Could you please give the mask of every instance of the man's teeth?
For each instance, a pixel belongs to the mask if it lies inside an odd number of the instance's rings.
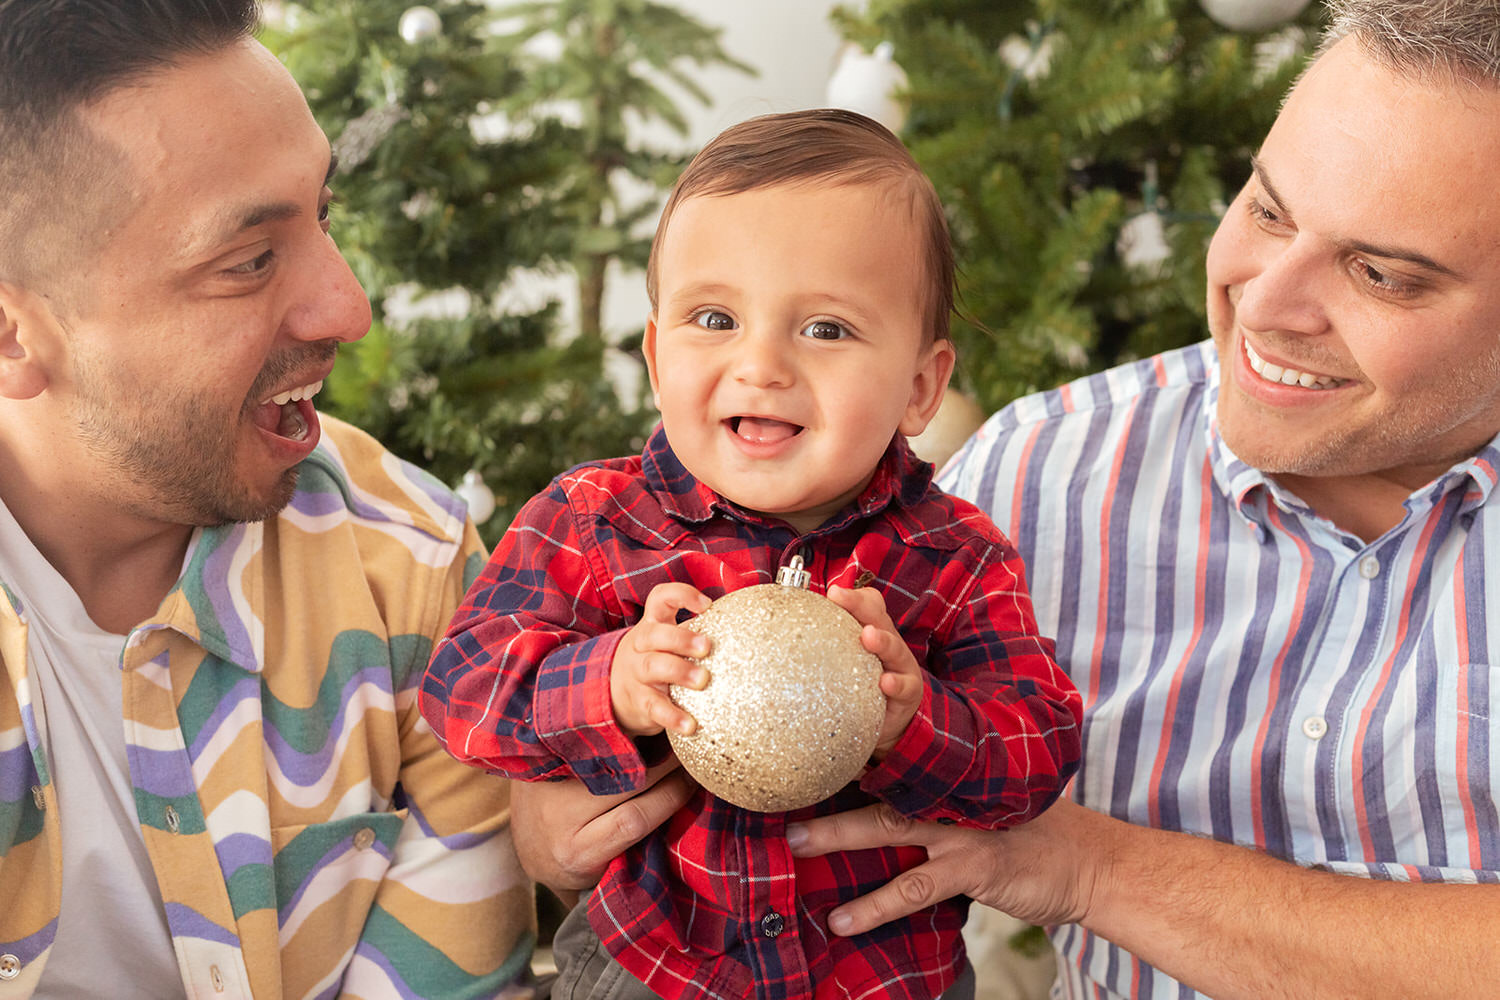
[[[1290,386],[1294,385],[1314,389],[1328,389],[1342,384],[1344,380],[1283,367],[1266,361],[1257,354],[1247,340],[1244,345],[1248,361],[1253,371],[1266,381]]]
[[[303,400],[311,398],[319,392],[324,384],[321,379],[317,382],[278,394],[271,398],[271,402],[281,406],[290,402]]]

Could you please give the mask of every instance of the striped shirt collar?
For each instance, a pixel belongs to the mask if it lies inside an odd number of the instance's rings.
[[[686,523],[704,523],[720,513],[748,523],[767,524],[769,519],[738,505],[709,488],[685,469],[668,442],[663,428],[659,424],[648,441],[642,456],[643,472],[650,489],[657,494],[665,513]],[[933,475],[933,467],[912,454],[904,436],[897,434],[882,456],[872,479],[854,502],[817,531],[837,530],[853,520],[872,516],[892,504],[905,508],[913,507],[925,496]]]
[[[1202,417],[1212,471],[1217,485],[1243,520],[1265,532],[1264,503],[1274,503],[1282,510],[1308,515],[1315,513],[1294,494],[1234,454],[1220,434],[1217,416],[1217,404],[1221,383],[1217,359],[1210,350],[1206,362],[1206,379]],[[1423,515],[1451,492],[1461,489],[1466,491],[1459,513],[1469,513],[1485,503],[1500,477],[1500,434],[1474,455],[1456,464],[1432,482],[1412,493],[1403,504],[1409,515]]]
[[[266,598],[261,557],[265,535],[264,522],[227,524],[199,529],[183,572],[154,617],[133,631],[127,645],[137,645],[158,628],[174,629],[213,656],[253,674],[262,673],[265,665],[265,636],[263,619],[235,598],[238,590],[212,582],[238,576],[254,600],[262,601]]]

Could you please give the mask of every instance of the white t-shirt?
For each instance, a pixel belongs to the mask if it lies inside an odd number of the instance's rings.
[[[28,629],[29,670],[45,712],[45,746],[58,804],[63,858],[60,914],[52,951],[35,994],[37,998],[95,996],[147,1000],[185,996],[162,901],[140,829],[129,772],[123,727],[121,657],[126,637],[104,631],[89,618],[80,599],[0,504],[0,576],[22,601]]]

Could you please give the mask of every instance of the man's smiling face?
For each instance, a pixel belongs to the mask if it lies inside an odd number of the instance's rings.
[[[330,148],[292,78],[263,46],[248,40],[220,52],[192,57],[103,97],[82,112],[88,127],[121,152],[129,168],[129,207],[122,224],[107,235],[81,278],[85,291],[77,311],[57,310],[69,364],[59,364],[49,387],[77,433],[81,454],[69,458],[88,464],[127,509],[175,523],[206,524],[268,517],[285,504],[295,483],[295,467],[317,444],[320,426],[310,398],[331,368],[337,343],[357,339],[369,329],[370,305],[328,234]]]
[[[1494,163],[1500,162],[1500,92],[1430,86],[1397,76],[1369,59],[1352,37],[1325,53],[1297,85],[1254,162],[1254,174],[1229,209],[1209,249],[1208,314],[1223,373],[1217,414],[1224,438],[1236,455],[1265,472],[1311,476],[1381,474],[1415,489],[1487,443],[1500,429],[1500,200],[1493,192]]]

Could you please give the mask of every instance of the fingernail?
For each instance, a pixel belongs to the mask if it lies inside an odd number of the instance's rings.
[[[710,649],[710,643],[706,638],[698,637],[693,641],[692,646],[693,654],[700,657],[707,654]]]
[[[835,911],[829,918],[829,929],[836,934],[843,935],[848,935],[851,931],[853,926],[853,922],[852,918],[841,912]]]
[[[785,836],[789,846],[794,849],[800,848],[806,844],[808,840],[808,832],[805,826],[798,824],[789,824],[785,829]]]

